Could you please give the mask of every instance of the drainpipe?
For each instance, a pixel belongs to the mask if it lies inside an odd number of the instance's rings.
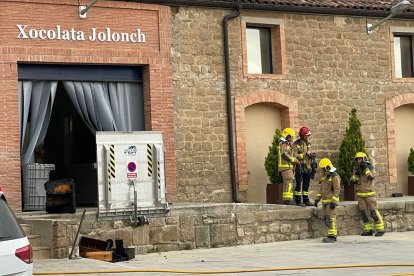
[[[228,31],[228,20],[238,18],[241,12],[241,6],[240,3],[237,7],[237,12],[232,14],[226,15],[223,19],[223,44],[224,52],[225,74],[225,81],[226,99],[227,115],[229,148],[230,164],[231,177],[232,199],[234,203],[240,203],[237,197],[237,183],[236,179],[235,158],[234,140],[233,121],[233,114],[231,92],[230,71],[229,54]]]

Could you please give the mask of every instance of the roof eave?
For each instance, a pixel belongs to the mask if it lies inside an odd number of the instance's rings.
[[[116,1],[130,2],[145,3],[172,6],[191,6],[217,8],[236,8],[239,6],[245,10],[275,11],[284,12],[305,13],[322,14],[333,15],[379,17],[385,17],[390,14],[390,10],[368,9],[338,8],[324,7],[297,6],[287,5],[254,4],[245,4],[247,3],[240,4],[233,2],[214,1],[202,0],[193,1],[183,0],[118,0]],[[414,19],[414,12],[408,12],[404,13],[393,18],[410,19]]]

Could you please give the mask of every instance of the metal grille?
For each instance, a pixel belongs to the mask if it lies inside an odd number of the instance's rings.
[[[46,196],[46,191],[44,185],[48,180],[49,182],[50,171],[55,169],[55,166],[52,164],[40,164],[36,163],[27,165],[28,185],[29,194],[28,201],[25,205],[25,210],[29,210],[33,211],[38,210],[45,210]]]

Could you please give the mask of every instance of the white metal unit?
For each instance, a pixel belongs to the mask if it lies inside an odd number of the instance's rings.
[[[166,200],[166,189],[164,171],[164,146],[161,132],[153,132],[144,131],[140,132],[96,132],[97,154],[98,192],[99,220],[106,220],[132,218],[137,219],[137,216],[152,215],[160,215],[168,212],[168,204]]]

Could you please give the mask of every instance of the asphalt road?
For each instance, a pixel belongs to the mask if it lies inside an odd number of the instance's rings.
[[[414,232],[396,232],[387,233],[382,237],[372,237],[350,236],[338,237],[338,242],[331,244],[325,244],[319,239],[300,240],[241,246],[155,253],[143,255],[136,255],[136,258],[130,261],[113,263],[83,258],[71,260],[67,259],[51,259],[34,261],[34,275],[48,275],[52,272],[59,272],[54,275],[169,275],[184,275],[189,273],[195,275],[211,274],[216,275],[222,274],[231,275],[339,275],[414,275]]]

